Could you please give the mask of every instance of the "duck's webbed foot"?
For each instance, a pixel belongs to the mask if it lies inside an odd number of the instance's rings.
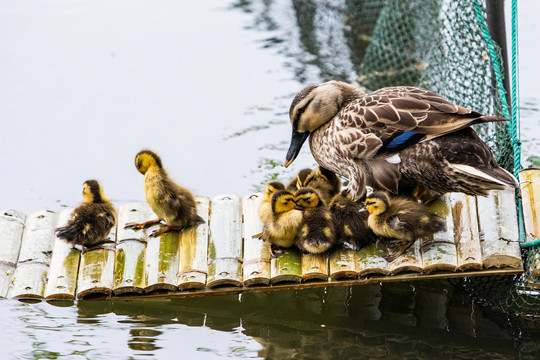
[[[280,247],[273,244],[271,244],[270,247],[270,253],[273,258],[276,258],[282,255],[283,253],[283,249]]]
[[[162,226],[162,227],[152,232],[149,236],[150,237],[157,237],[165,233],[172,231],[181,231],[185,228],[182,226],[177,226],[165,225],[167,226]]]
[[[383,257],[387,262],[391,262],[398,258],[400,256],[409,248],[413,245],[415,241],[413,240],[405,243],[401,248],[401,249],[396,252],[397,253],[383,255]]]
[[[145,229],[157,224],[161,223],[161,219],[154,219],[156,220],[152,220],[142,223],[128,223],[124,225],[124,229],[132,229],[136,230]]]

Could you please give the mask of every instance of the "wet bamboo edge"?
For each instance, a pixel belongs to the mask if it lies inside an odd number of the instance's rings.
[[[223,287],[215,289],[196,290],[171,293],[163,293],[140,295],[126,295],[119,297],[109,297],[108,300],[141,300],[164,299],[179,299],[183,298],[226,295],[254,292],[268,292],[288,290],[298,290],[342,286],[350,286],[376,284],[380,283],[425,280],[436,280],[454,278],[505,275],[519,275],[523,273],[523,267],[518,268],[485,270],[470,270],[466,272],[445,272],[426,274],[412,273],[408,273],[391,276],[381,276],[381,275],[363,278],[324,282],[292,283],[281,283],[269,286],[245,287]]]

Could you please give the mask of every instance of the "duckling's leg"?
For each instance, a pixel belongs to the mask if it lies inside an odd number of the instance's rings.
[[[173,231],[182,231],[184,228],[184,226],[177,226],[165,225],[167,226],[162,226],[161,228],[154,231],[148,236],[152,237],[156,237],[168,232]]]
[[[129,223],[125,224],[124,229],[145,229],[152,226],[157,224],[161,222],[161,219],[154,219],[156,220],[152,220],[142,223]]]
[[[384,257],[386,261],[391,262],[398,258],[400,256],[409,248],[414,244],[415,240],[410,240],[398,251],[394,254],[390,255],[391,254],[383,255],[383,257]]]

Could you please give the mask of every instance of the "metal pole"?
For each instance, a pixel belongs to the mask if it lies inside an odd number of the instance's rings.
[[[501,49],[501,54],[504,66],[504,75],[503,84],[506,91],[506,100],[508,104],[510,112],[512,111],[511,106],[511,97],[509,76],[509,72],[508,70],[509,66],[507,52],[505,17],[504,0],[486,0],[487,23],[489,32],[494,42],[498,44]]]

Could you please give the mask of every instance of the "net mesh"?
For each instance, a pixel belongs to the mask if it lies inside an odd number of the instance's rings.
[[[359,84],[368,89],[376,89],[387,86],[406,85],[422,86],[438,93],[457,104],[485,114],[504,116],[502,100],[497,88],[498,82],[495,73],[495,65],[503,64],[500,49],[495,45],[495,57],[498,62],[494,62],[481,28],[482,24],[475,11],[475,5],[485,6],[485,2],[462,0],[451,1],[437,0],[426,1],[418,0],[405,1],[395,0],[372,0],[358,2],[355,9],[358,13],[351,19],[365,25],[353,27],[360,32],[357,39],[370,39],[359,53],[363,56],[359,64]],[[520,276],[500,276],[480,278],[465,278],[462,283],[469,293],[482,303],[493,308],[531,318],[540,318],[540,251],[536,248],[523,251],[525,273]],[[507,124],[499,123],[476,126],[476,130],[491,148],[500,165],[512,172],[514,168],[512,141]],[[485,20],[485,9],[481,8]]]
[[[356,82],[369,91],[388,86],[408,85],[424,87],[438,93],[457,104],[488,115],[504,116],[503,100],[499,91],[501,79],[496,74],[502,72],[503,61],[500,48],[491,49],[483,31],[486,27],[486,0],[292,0],[288,2],[239,0],[236,6],[257,14],[254,27],[275,30],[279,19],[284,19],[288,13],[287,6],[292,5],[293,27],[289,21],[280,41],[275,43],[284,44],[279,51],[298,61],[286,62],[293,70],[297,80],[305,84],[333,80]],[[527,317],[540,318],[540,249],[532,248],[522,252],[525,271],[523,276],[497,276],[464,279],[459,285],[477,300],[492,308]],[[514,171],[514,151],[508,123],[493,123],[474,126],[476,130],[492,150],[499,164],[510,171]],[[278,170],[288,141],[278,145],[278,160],[265,160],[266,176],[258,190],[269,180],[284,177]],[[297,41],[289,31],[297,26]],[[283,111],[288,111],[289,101]]]

